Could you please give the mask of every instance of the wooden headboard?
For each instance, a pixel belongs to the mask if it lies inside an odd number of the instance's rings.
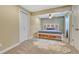
[[[50,28],[54,28],[58,30],[59,30],[59,24],[44,24],[44,29]]]

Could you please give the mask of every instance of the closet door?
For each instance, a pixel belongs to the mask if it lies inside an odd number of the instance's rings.
[[[28,37],[28,20],[27,22],[28,18],[28,15],[25,13],[21,11],[20,14],[20,18],[21,16],[20,21],[20,42],[27,40],[28,39],[27,35]]]
[[[73,11],[72,14],[72,35],[71,44],[77,48],[79,51],[79,6],[73,6],[72,11]]]

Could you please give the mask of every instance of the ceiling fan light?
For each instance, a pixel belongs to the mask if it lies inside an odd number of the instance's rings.
[[[52,17],[50,13],[49,15],[49,19],[53,18]]]
[[[53,18],[51,17],[50,15],[49,19]]]

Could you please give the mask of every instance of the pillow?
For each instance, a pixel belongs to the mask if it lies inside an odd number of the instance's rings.
[[[55,30],[55,28],[47,28],[47,30]]]

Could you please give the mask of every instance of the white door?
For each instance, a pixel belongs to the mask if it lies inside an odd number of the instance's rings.
[[[79,6],[73,6],[72,11],[73,11],[72,14],[72,35],[71,44],[77,48],[79,51]]]
[[[20,42],[22,42],[28,39],[27,37],[28,33],[28,27],[27,29],[28,25],[27,20],[28,20],[27,16],[28,18],[27,14],[21,11],[20,14],[20,18],[21,16],[20,21]]]

